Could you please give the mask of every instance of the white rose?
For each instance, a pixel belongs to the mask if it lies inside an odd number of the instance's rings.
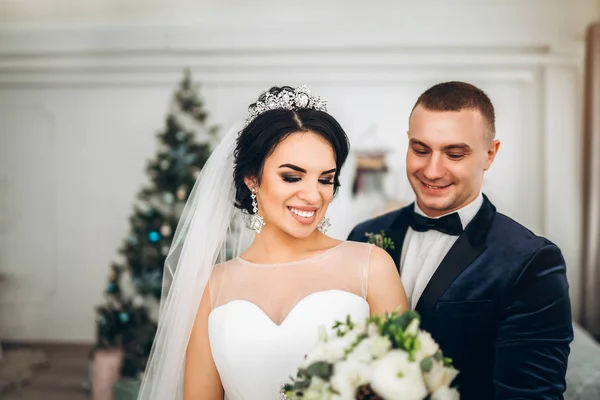
[[[371,378],[371,370],[370,365],[353,360],[347,360],[336,364],[334,368],[334,373],[330,380],[332,387],[338,391],[340,400],[343,399],[354,400],[356,391],[359,386],[369,383]]]
[[[430,371],[423,374],[423,378],[430,392],[434,392],[442,387],[448,387],[454,379],[458,374],[457,370],[453,368],[444,367],[441,362],[434,362],[432,367]]]
[[[312,377],[310,386],[303,392],[303,399],[308,400],[330,400],[332,396],[330,389],[330,385],[328,383],[317,377]]]
[[[386,355],[373,363],[373,372],[371,380],[371,386],[376,393],[387,400],[422,400],[428,393],[423,378],[419,363],[409,361],[409,357],[407,352],[400,350],[392,350]]]
[[[432,400],[459,400],[460,398],[459,393],[456,389],[447,387],[444,386],[439,388],[432,394],[431,399]]]
[[[439,350],[439,346],[432,337],[429,332],[423,331],[419,331],[417,338],[419,345],[418,349],[415,353],[415,359],[419,362],[425,358],[432,356]]]

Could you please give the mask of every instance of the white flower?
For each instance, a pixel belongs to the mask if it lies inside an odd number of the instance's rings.
[[[386,355],[373,363],[373,372],[371,380],[371,386],[376,393],[387,400],[422,400],[428,393],[424,383],[419,363],[409,361],[408,353],[402,350],[392,350]]]
[[[303,399],[308,400],[330,400],[332,396],[330,389],[330,385],[318,377],[314,376],[316,377],[312,377],[310,386],[303,392]]]
[[[351,330],[342,337],[334,336],[330,336],[326,342],[319,342],[316,346],[307,356],[304,361],[303,366],[307,367],[315,362],[324,361],[331,363],[335,363],[345,358],[347,348],[348,350],[362,332]]]
[[[444,386],[439,388],[431,395],[431,400],[458,400],[460,399],[459,392],[455,389]]]
[[[354,326],[352,330],[352,331],[356,331],[359,333],[365,333],[367,329],[367,326],[365,322],[365,321],[360,320],[362,321],[354,322]]]
[[[366,332],[369,337],[379,336],[379,328],[376,324],[372,323],[370,323],[367,327],[367,332]]]
[[[348,360],[351,360],[365,363],[369,363],[373,358],[372,351],[372,347],[374,338],[365,338],[359,343],[347,357]]]
[[[423,374],[423,378],[430,392],[434,392],[442,387],[448,387],[454,379],[458,374],[457,370],[453,368],[444,367],[441,362],[433,362],[433,365],[430,371]]]
[[[419,328],[420,322],[418,318],[414,318],[405,330],[405,334],[412,336],[416,336],[419,330]]]
[[[384,356],[392,346],[392,344],[389,338],[385,336],[376,336],[372,337],[368,337],[362,340],[348,356],[347,359],[359,361],[367,363]]]
[[[353,360],[348,360],[337,363],[334,368],[334,373],[330,380],[332,387],[338,391],[341,399],[354,400],[356,391],[359,386],[369,383],[371,379],[371,370],[370,365]]]
[[[319,341],[322,342],[327,342],[328,340],[328,334],[325,326],[324,325],[320,325],[322,326],[319,326],[318,331]]]
[[[390,339],[386,336],[378,336],[373,338],[373,340],[371,348],[371,352],[374,358],[380,358],[384,356],[389,350],[392,346]]]
[[[432,356],[439,350],[439,346],[434,340],[431,336],[429,332],[423,331],[419,331],[417,337],[419,343],[419,347],[415,353],[415,359],[419,362],[425,358]]]
[[[345,354],[344,350],[330,346],[328,346],[328,343],[319,343],[306,357],[302,365],[303,368],[306,368],[314,363],[325,361],[323,362],[334,363],[343,358]]]

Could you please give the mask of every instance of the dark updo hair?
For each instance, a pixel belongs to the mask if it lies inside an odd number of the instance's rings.
[[[252,214],[251,193],[244,181],[244,177],[254,177],[260,185],[264,165],[266,160],[274,151],[278,144],[292,134],[302,132],[312,132],[320,136],[330,144],[334,152],[337,171],[334,180],[334,196],[340,186],[339,175],[348,155],[349,149],[348,137],[340,125],[332,116],[325,112],[311,109],[288,110],[284,109],[273,109],[259,115],[242,130],[238,138],[234,156],[234,183],[236,187],[236,197],[235,206]],[[295,90],[289,86],[270,88],[269,93],[276,95],[282,90]],[[259,97],[258,101],[264,101],[265,93]]]

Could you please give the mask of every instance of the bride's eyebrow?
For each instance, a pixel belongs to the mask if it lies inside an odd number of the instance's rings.
[[[304,173],[308,172],[305,169],[295,165],[291,164],[283,164],[278,167],[280,168],[288,168],[298,172]],[[337,171],[337,168],[332,168],[334,169],[327,170],[322,172],[321,174],[325,174],[334,173]]]
[[[304,173],[308,172],[306,170],[298,166],[291,164],[283,164],[278,167],[280,168],[288,168],[294,170],[298,172]]]

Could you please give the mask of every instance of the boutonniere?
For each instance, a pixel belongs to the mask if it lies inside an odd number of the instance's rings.
[[[391,238],[387,237],[385,231],[381,230],[380,233],[375,234],[371,232],[364,233],[368,239],[368,243],[370,243],[385,250],[390,249],[395,250],[395,243]]]

